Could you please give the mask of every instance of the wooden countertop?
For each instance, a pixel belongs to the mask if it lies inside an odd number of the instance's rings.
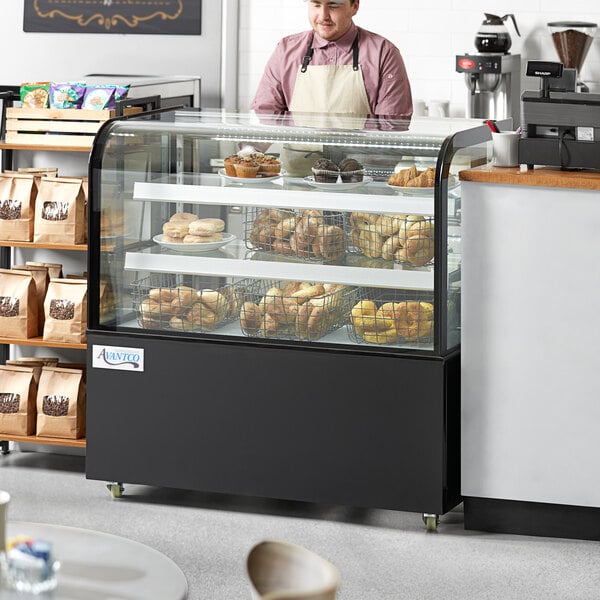
[[[592,190],[600,190],[600,172],[580,171],[565,171],[557,169],[543,167],[522,171],[520,167],[510,168],[495,167],[488,164],[483,166],[459,172],[459,179],[464,181],[511,185]]]

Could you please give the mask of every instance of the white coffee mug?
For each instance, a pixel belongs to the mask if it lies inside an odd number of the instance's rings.
[[[430,117],[444,118],[449,116],[449,100],[430,100],[427,105],[428,115]]]
[[[421,99],[413,99],[413,116],[423,117],[427,115],[427,111],[426,102]]]
[[[4,491],[0,491],[0,553],[6,552],[6,526],[8,506],[10,502],[10,494]]]
[[[518,145],[520,137],[520,133],[509,131],[504,132],[492,132],[493,154],[492,165],[499,167],[514,167],[518,166]]]

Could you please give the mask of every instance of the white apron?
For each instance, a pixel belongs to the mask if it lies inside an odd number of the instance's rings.
[[[289,108],[293,115],[294,123],[299,126],[320,127],[348,127],[348,117],[356,117],[356,128],[362,128],[366,117],[371,113],[361,67],[358,62],[358,34],[352,45],[353,57],[353,64],[340,66],[330,65],[308,66],[313,54],[312,37],[302,64],[298,69],[296,80]],[[303,176],[311,174],[311,167],[322,154],[322,144],[286,145],[282,148],[281,160],[290,176]]]

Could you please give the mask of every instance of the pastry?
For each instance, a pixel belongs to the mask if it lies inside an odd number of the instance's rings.
[[[274,176],[280,174],[281,165],[280,161],[273,155],[266,154],[261,157],[257,159],[259,166],[259,174],[266,176]]]
[[[204,243],[217,242],[222,240],[222,233],[216,233],[207,236],[202,234],[202,236],[198,235],[189,234],[184,237],[181,241],[184,243]]]
[[[217,226],[215,223],[209,222],[203,219],[199,219],[188,224],[188,233],[193,235],[204,236],[211,236],[217,233]]]
[[[371,225],[361,230],[359,236],[359,247],[363,253],[370,258],[381,258],[383,243],[383,238],[377,230],[377,226]]]
[[[406,241],[404,245],[406,252],[406,258],[408,262],[415,266],[423,266],[430,262],[434,255],[434,242],[430,237],[417,235],[409,237]]]
[[[248,156],[239,159],[234,165],[236,177],[241,178],[256,178],[259,170],[259,166],[252,157]]]
[[[401,247],[401,240],[400,236],[396,235],[392,235],[382,244],[381,257],[385,260],[393,260],[395,252]]]
[[[337,165],[329,159],[321,158],[314,163],[312,170],[315,182],[324,183],[336,183],[339,175],[339,169]]]
[[[240,157],[236,154],[224,158],[224,166],[226,175],[232,177],[236,177],[235,165],[239,160]]]
[[[169,221],[163,225],[163,234],[165,234],[171,238],[180,239],[184,238],[189,232],[188,225],[187,221],[177,221],[173,222]]]
[[[363,181],[364,172],[363,165],[354,159],[347,158],[342,160],[339,165],[340,175],[343,182],[359,182]]]
[[[170,218],[170,222],[174,222],[181,221],[189,222],[197,220],[198,218],[197,216],[191,213],[183,212],[173,214]]]
[[[317,229],[317,233],[314,240],[313,249],[317,257],[321,257],[326,260],[334,260],[339,258],[344,255],[346,247],[346,237],[343,230],[339,227],[335,226],[324,226]]]
[[[240,322],[242,330],[246,335],[255,335],[260,330],[263,314],[257,305],[249,301],[243,303],[240,310]]]

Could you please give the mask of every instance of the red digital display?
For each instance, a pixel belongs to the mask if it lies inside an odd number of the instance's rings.
[[[467,70],[471,69],[475,66],[475,62],[471,59],[467,58],[463,58],[458,61],[458,66],[463,69]]]

